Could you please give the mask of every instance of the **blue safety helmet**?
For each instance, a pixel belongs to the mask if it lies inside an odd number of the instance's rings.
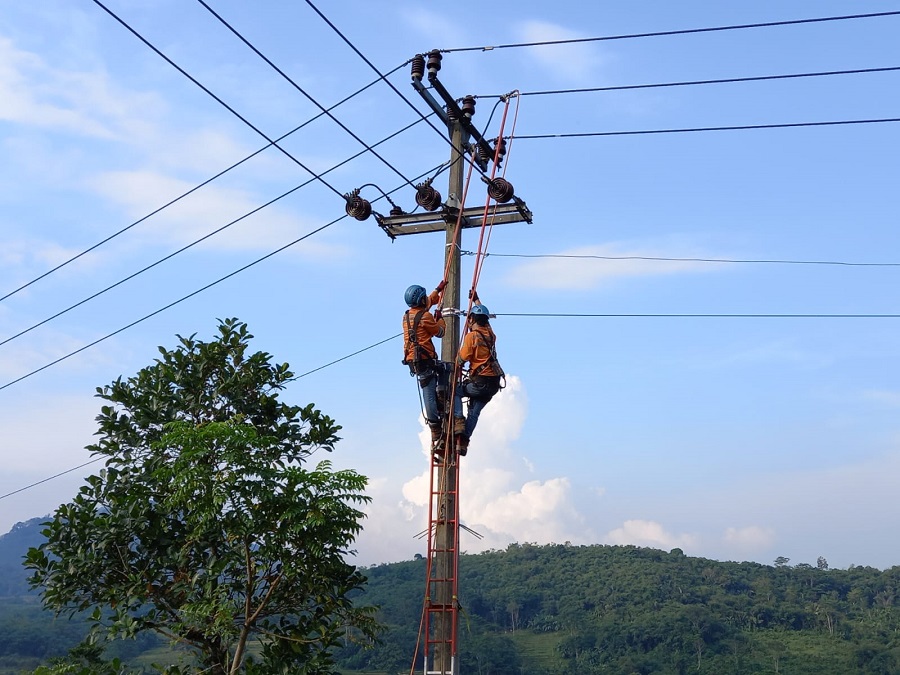
[[[415,307],[421,305],[427,296],[427,292],[425,288],[419,285],[411,285],[406,289],[404,296],[405,301],[409,307]]]
[[[490,313],[487,307],[482,304],[474,304],[471,309],[470,312],[471,315],[477,315],[490,316]]]

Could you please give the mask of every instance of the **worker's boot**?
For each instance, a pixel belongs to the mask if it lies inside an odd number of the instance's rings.
[[[468,448],[469,442],[469,437],[464,434],[461,434],[456,437],[456,447],[457,451],[460,456],[466,456]]]
[[[429,423],[429,426],[431,434],[431,442],[432,450],[434,453],[439,455],[443,453],[443,437],[441,424],[439,423]]]
[[[454,434],[458,436],[464,434],[465,430],[465,425],[466,421],[464,417],[454,417]]]

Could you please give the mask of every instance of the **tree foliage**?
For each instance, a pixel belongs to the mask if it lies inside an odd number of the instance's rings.
[[[344,560],[360,527],[366,479],[352,470],[335,471],[327,460],[306,468],[312,452],[333,449],[340,426],[310,405],[299,407],[282,402],[278,395],[293,375],[286,364],[274,364],[266,352],[248,353],[251,336],[245,324],[233,318],[219,323],[217,339],[207,342],[180,336],[176,349],[159,348],[161,356],[134,376],[97,389],[97,396],[106,402],[97,418],[99,440],[88,449],[106,458],[105,468],[88,479],[72,502],[59,507],[43,531],[46,541],[26,554],[31,586],[40,588],[43,604],[58,613],[88,611],[94,626],[119,639],[153,630],[187,649],[206,672],[331,672],[329,650],[351,634],[366,642],[378,633],[371,608],[353,605],[349,596],[363,586],[366,577]]]

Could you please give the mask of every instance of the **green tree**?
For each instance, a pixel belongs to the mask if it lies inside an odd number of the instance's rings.
[[[111,639],[129,637],[152,630],[185,647],[209,674],[260,672],[247,650],[253,642],[265,672],[330,673],[330,650],[349,634],[369,642],[378,633],[373,608],[352,606],[351,597],[367,579],[345,560],[364,514],[355,507],[366,502],[364,477],[351,470],[334,471],[327,460],[308,470],[303,464],[315,450],[332,451],[340,426],[310,405],[301,408],[279,401],[279,393],[293,376],[287,364],[273,364],[267,352],[247,353],[251,336],[243,322],[231,319],[219,323],[217,338],[209,343],[180,336],[176,349],[158,348],[162,356],[134,376],[97,389],[97,396],[110,404],[100,408],[98,442],[87,449],[106,458],[105,468],[89,478],[71,503],[59,507],[43,531],[47,540],[25,556],[32,587],[40,587],[43,604],[57,613],[90,611],[95,631],[104,628]]]

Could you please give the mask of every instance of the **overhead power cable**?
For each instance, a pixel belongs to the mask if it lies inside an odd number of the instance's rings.
[[[181,67],[145,38],[132,27],[98,0],[92,0],[101,8],[142,42],[149,48],[182,74],[251,129],[267,141],[293,162],[303,169],[342,199],[342,193],[319,176],[312,170],[273,140],[265,133]]]
[[[822,313],[683,313],[498,313],[494,316],[519,317],[577,318],[814,318],[845,319],[858,318],[871,319],[900,318],[900,314],[875,313],[857,314]]]
[[[515,43],[474,47],[470,47],[439,50],[443,53],[447,53],[471,51],[490,51],[499,49],[557,45],[656,37],[716,32],[749,29],[818,23],[893,16],[900,15],[900,11],[882,12],[837,16],[744,24],[688,29],[638,33],[609,36]]]
[[[290,195],[313,182],[319,176],[315,176],[233,220],[133,273],[27,328],[0,341],[0,347],[90,301],[127,282],[204,241],[211,238],[237,223]],[[318,175],[325,175],[341,167],[364,154],[367,150],[362,150]],[[376,143],[375,147],[393,138],[419,123],[422,120],[416,120]]]
[[[0,500],[14,495],[35,487],[84,467],[102,460],[105,457],[99,457],[48,477],[31,484],[2,495],[0,495]]]
[[[863,262],[783,259],[741,259],[686,257],[674,257],[627,255],[620,256],[606,255],[574,254],[520,254],[484,253],[485,256],[516,258],[549,258],[615,260],[622,261],[634,260],[680,262],[730,263],[777,264],[800,265],[862,266],[877,267],[900,267],[900,262]],[[475,252],[462,250],[460,255],[475,255]]]
[[[656,83],[594,87],[526,92],[520,92],[520,97],[533,96],[621,91],[630,90],[679,87],[720,84],[768,81],[848,75],[879,73],[900,71],[900,66],[895,67],[880,67],[857,69],[812,72],[774,75],[738,77],[727,78]],[[476,95],[476,98],[494,98],[494,95]]]
[[[900,118],[880,118],[876,119],[846,120],[814,122],[724,126],[714,127],[681,128],[665,129],[621,131],[595,132],[576,132],[572,133],[517,135],[516,140],[528,139],[575,138],[613,136],[646,135],[722,131],[754,130],[786,128],[821,127],[843,125],[855,125],[900,122]]]
[[[306,2],[321,19],[384,81],[416,114],[425,119],[425,115],[395,86],[378,69],[335,25],[335,24],[322,13],[311,0],[305,0]],[[447,137],[446,130],[441,130],[434,124],[430,120],[426,120],[428,124],[439,136],[442,140],[454,148],[452,140]],[[479,167],[472,160],[466,153],[461,156],[462,160],[472,166],[484,177],[488,178],[487,174]]]
[[[269,142],[249,155],[154,210],[149,213],[84,250],[13,290],[0,297],[1,302],[16,294],[112,240],[120,235],[209,184],[274,145],[273,141]],[[331,106],[328,110],[333,110],[378,83],[381,79],[376,79]],[[278,142],[293,134],[324,115],[326,113],[319,113],[281,136],[274,140]],[[391,70],[387,75],[391,74],[408,64],[404,63]]]
[[[390,169],[411,186],[410,180],[392,164],[383,157],[326,109],[314,98],[248,40],[218,13],[203,0],[196,0],[231,32],[306,98],[316,106],[334,122],[363,146]]]
[[[72,357],[161,313],[183,302],[264,261],[348,217],[346,213],[325,224],[257,259],[206,285],[118,329],[21,376],[0,386],[1,391],[17,383]],[[403,186],[390,190],[391,193],[395,192]],[[430,171],[421,175],[427,175]]]

